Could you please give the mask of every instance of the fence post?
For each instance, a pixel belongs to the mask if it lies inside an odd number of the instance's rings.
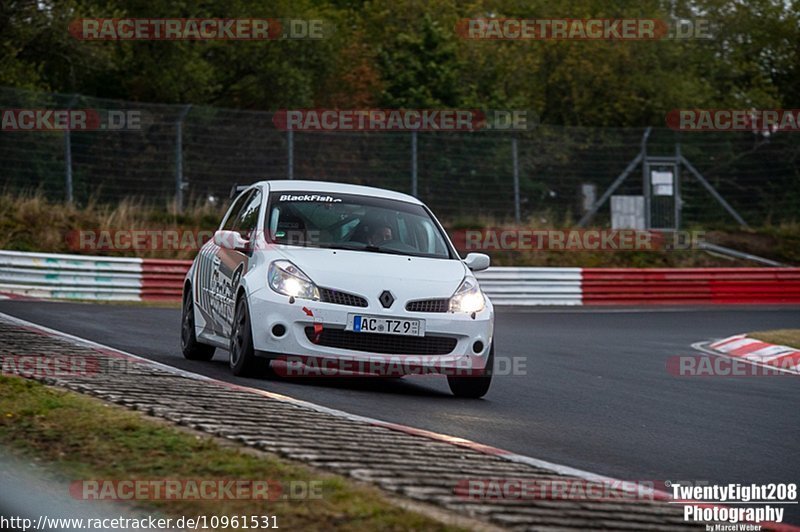
[[[175,171],[175,200],[177,211],[182,213],[183,205],[183,192],[184,188],[183,169],[182,142],[182,124],[191,107],[191,104],[183,107],[179,115],[176,125],[176,145],[175,162],[176,166]]]
[[[675,204],[674,216],[675,222],[675,229],[679,230],[681,226],[682,203],[683,205],[682,197],[680,173],[681,146],[680,142],[676,142],[675,147],[675,173],[674,182]]]
[[[515,221],[519,225],[521,221],[520,194],[519,167],[518,152],[518,140],[516,134],[512,138],[512,152],[513,174],[514,209]]]
[[[287,132],[287,156],[288,160],[287,165],[287,177],[290,181],[294,179],[294,166],[293,162],[294,158],[294,141],[293,132],[290,128]]]
[[[708,191],[731,215],[740,225],[746,228],[750,228],[744,220],[734,208],[728,203],[693,165],[681,154],[680,160],[684,165]]]
[[[649,173],[649,166],[647,160],[647,143],[653,127],[647,127],[643,135],[641,143],[642,173],[643,186],[644,204],[645,229],[651,229],[651,179]]]
[[[71,145],[71,124],[65,131],[64,136],[65,162],[65,178],[66,200],[70,205],[74,201],[73,186],[72,160]],[[77,98],[78,94],[73,94],[66,108],[71,109]]]
[[[411,145],[412,149],[411,158],[411,171],[411,191],[412,196],[417,197],[418,195],[418,158],[417,160],[418,152],[418,144],[417,131],[415,130],[411,132]]]

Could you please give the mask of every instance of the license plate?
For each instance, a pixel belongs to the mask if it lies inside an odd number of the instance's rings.
[[[425,333],[423,320],[377,317],[373,316],[355,315],[350,314],[348,318],[346,329],[354,332],[373,333],[389,334],[411,336],[424,336]]]

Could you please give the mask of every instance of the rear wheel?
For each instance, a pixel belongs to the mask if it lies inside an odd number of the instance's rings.
[[[195,329],[194,308],[192,291],[190,287],[184,292],[182,311],[181,340],[181,347],[183,355],[186,359],[195,360],[208,361],[212,359],[215,351],[215,347],[205,344],[199,343],[196,338]]]
[[[230,346],[229,350],[230,356],[229,363],[233,374],[237,376],[253,376],[262,369],[264,365],[262,360],[256,357],[253,343],[249,312],[246,297],[240,297],[237,302],[231,334]]]
[[[452,393],[457,397],[472,398],[481,398],[487,393],[491,384],[493,370],[494,352],[494,345],[492,344],[484,369],[478,371],[476,375],[459,376],[455,375],[448,375],[447,380]]]

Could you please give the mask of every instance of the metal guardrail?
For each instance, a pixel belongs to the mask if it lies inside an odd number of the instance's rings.
[[[522,267],[495,267],[476,274],[481,287],[494,304],[499,305],[525,306],[546,305],[582,305],[581,268],[544,268]]]
[[[31,297],[61,299],[107,300],[134,301],[141,299],[142,276],[142,258],[97,257],[56,254],[32,253],[8,251],[0,251],[0,292]]]
[[[181,301],[185,276],[191,265],[191,261],[184,260],[145,259],[142,264],[142,289],[141,296],[143,300]]]
[[[565,305],[719,304],[744,303],[800,303],[800,268],[694,268],[682,269],[493,267],[476,275],[482,288],[495,305],[508,306]],[[23,296],[62,299],[113,300],[181,300],[183,278],[192,261],[84,256],[0,251],[0,292]]]
[[[64,299],[115,300],[170,299],[175,300],[180,298],[183,276],[191,261],[165,261],[144,259],[0,251],[0,292],[32,297]],[[527,268],[497,267],[477,274],[481,286],[495,304],[521,306],[544,305],[581,305],[581,268]]]
[[[687,268],[681,269],[659,268],[586,268],[582,270],[583,305],[629,305],[676,304],[687,305],[730,304],[800,304],[800,268],[762,268]]]
[[[700,242],[698,247],[712,254],[752,261],[769,266],[776,267],[782,267],[786,266],[785,264],[762,257],[721,246],[707,242]]]

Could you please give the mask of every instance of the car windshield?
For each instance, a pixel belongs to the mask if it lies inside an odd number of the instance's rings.
[[[275,192],[270,195],[268,222],[268,234],[270,241],[280,244],[373,252],[440,258],[452,258],[449,247],[439,227],[427,210],[421,205],[383,198],[347,194],[303,192]]]

